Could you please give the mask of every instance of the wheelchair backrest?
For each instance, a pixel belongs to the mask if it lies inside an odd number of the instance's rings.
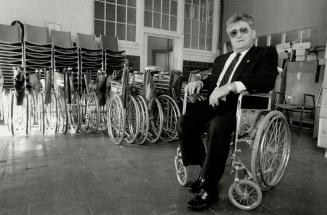
[[[150,70],[146,70],[144,74],[144,78],[143,91],[144,97],[147,101],[151,101],[155,96],[155,86],[152,74],[151,74]]]

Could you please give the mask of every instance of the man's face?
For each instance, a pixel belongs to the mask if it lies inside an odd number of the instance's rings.
[[[243,21],[238,21],[240,22],[232,23],[228,26],[227,27],[227,33],[230,39],[233,49],[233,51],[237,52],[241,52],[248,49],[253,46],[253,39],[254,39],[256,35],[256,31],[252,29],[251,28],[248,23]]]

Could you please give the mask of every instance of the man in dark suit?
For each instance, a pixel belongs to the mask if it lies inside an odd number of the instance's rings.
[[[186,204],[189,209],[205,209],[218,200],[218,194],[217,185],[223,174],[230,147],[230,141],[231,135],[236,126],[236,111],[238,94],[244,91],[251,93],[263,93],[268,92],[274,88],[275,81],[277,74],[277,65],[278,57],[276,49],[271,47],[253,47],[253,41],[256,35],[254,28],[254,17],[243,13],[230,16],[226,24],[227,32],[234,52],[217,57],[214,62],[214,67],[211,75],[204,81],[196,81],[188,84],[185,89],[189,94],[199,93],[202,88],[208,89],[210,96],[207,101],[203,102],[195,107],[193,111],[188,112],[180,118],[179,128],[181,143],[181,147],[184,165],[200,165],[202,168],[198,179],[188,187],[189,192],[198,194]],[[207,128],[206,152],[200,135]]]

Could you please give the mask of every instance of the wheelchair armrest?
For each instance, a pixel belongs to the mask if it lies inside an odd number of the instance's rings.
[[[251,94],[246,91],[239,94],[238,100],[237,111],[243,109],[254,109],[267,110],[271,110],[271,106],[272,94],[270,93],[255,93]]]

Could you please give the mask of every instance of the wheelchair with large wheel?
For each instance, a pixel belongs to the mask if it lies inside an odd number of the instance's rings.
[[[157,95],[157,90],[154,76],[160,73],[162,69],[160,67],[152,66],[146,66],[143,73],[134,73],[132,79],[132,89],[133,93],[137,95],[137,98],[141,112],[140,131],[135,142],[142,145],[146,141],[153,143],[157,142],[161,136],[163,129],[164,119],[164,115],[162,106]]]
[[[130,95],[129,88],[129,70],[127,69],[125,64],[124,68],[122,71],[121,82],[115,81],[113,75],[110,77],[110,91],[111,95],[109,97],[107,104],[107,121],[108,133],[111,141],[116,144],[121,144],[124,139],[128,143],[133,143],[136,139],[139,132],[140,126],[140,111],[138,103],[134,96]]]
[[[262,200],[262,191],[266,191],[276,186],[283,176],[287,165],[290,153],[291,137],[290,127],[284,115],[279,111],[271,110],[271,94],[249,94],[245,92],[239,95],[236,116],[236,131],[232,134],[231,141],[231,172],[234,176],[234,181],[228,190],[228,196],[233,205],[244,210],[250,210],[259,206]],[[182,154],[179,146],[175,160],[175,164],[177,179],[182,186],[186,186],[195,179],[191,176],[194,175],[194,169],[184,165],[182,159]],[[188,94],[184,94],[183,114],[185,114]]]
[[[95,82],[91,78],[91,71],[88,71],[83,73],[84,86],[85,86],[84,92],[82,95],[80,99],[80,121],[81,123],[80,128],[81,132],[86,133],[91,132],[95,132],[98,130],[100,117],[100,113],[99,109],[98,98],[96,94],[96,86]]]
[[[29,112],[29,104],[28,93],[26,89],[26,72],[20,67],[13,67],[14,75],[14,89],[11,89],[7,97],[7,105],[6,109],[8,113],[7,116],[7,120],[8,128],[11,134],[14,135],[18,133],[27,135],[29,132],[29,119],[30,121]]]
[[[49,133],[53,133],[57,132],[57,118],[58,114],[57,109],[57,99],[54,91],[52,82],[53,78],[53,71],[45,69],[43,70],[35,70],[35,73],[29,74],[30,78],[31,87],[31,91],[29,95],[30,113],[30,125],[29,123],[30,128],[34,127],[35,125],[39,126],[41,134]]]
[[[162,72],[154,76],[154,80],[156,93],[161,104],[163,112],[163,127],[160,139],[167,142],[177,139],[178,135],[177,126],[178,120],[181,114],[179,108],[178,103],[180,103],[180,96],[182,84],[182,75],[180,71],[176,70],[173,70],[168,72]]]

